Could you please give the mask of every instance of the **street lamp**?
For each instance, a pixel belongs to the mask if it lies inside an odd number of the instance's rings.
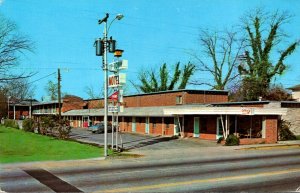
[[[108,42],[109,41],[107,37],[107,36],[112,23],[117,19],[117,20],[121,20],[124,16],[122,14],[118,14],[110,23],[108,27],[107,26],[107,21],[109,17],[109,15],[110,14],[106,13],[106,16],[102,19],[98,21],[98,24],[100,24],[104,23],[104,29],[103,36],[104,36],[101,44],[99,45],[101,46],[102,42],[104,44],[103,49],[103,62],[104,80],[105,87],[104,90],[104,157],[107,157],[107,127],[108,109],[108,102],[107,98],[108,88],[108,70],[107,57],[108,47],[109,49]]]

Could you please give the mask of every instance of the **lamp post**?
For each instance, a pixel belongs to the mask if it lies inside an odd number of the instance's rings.
[[[104,157],[107,157],[107,133],[108,107],[107,92],[108,94],[108,69],[107,60],[108,44],[108,40],[107,35],[108,37],[108,32],[113,21],[117,20],[121,20],[124,16],[122,14],[118,14],[110,23],[108,27],[107,25],[107,21],[109,17],[109,15],[110,14],[106,13],[106,16],[102,19],[97,22],[100,24],[104,23],[103,42],[104,46],[103,55],[103,62],[104,80],[104,123]]]

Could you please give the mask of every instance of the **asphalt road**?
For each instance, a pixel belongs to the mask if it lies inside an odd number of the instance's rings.
[[[234,192],[238,191],[253,192],[296,191],[300,185],[300,149],[284,149],[286,150],[256,151],[253,152],[243,151],[229,155],[232,151],[224,151],[208,156],[187,156],[174,159],[156,159],[154,158],[147,160],[132,159],[124,161],[111,159],[99,161],[89,160],[78,162],[63,162],[52,164],[21,164],[1,166],[1,171],[0,186],[3,191],[12,192],[93,192],[204,192]]]

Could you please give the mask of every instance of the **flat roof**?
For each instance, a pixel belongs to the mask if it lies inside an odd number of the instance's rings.
[[[39,102],[34,104],[33,106],[43,105],[52,104],[58,104],[58,100],[53,100],[55,101],[45,101]],[[62,102],[61,101],[61,103],[62,103]]]
[[[213,103],[210,104],[214,105],[239,105],[248,104],[246,105],[253,104],[268,104],[272,101],[241,101],[239,102],[227,102]],[[276,101],[279,102],[281,101]]]
[[[296,85],[292,87],[287,88],[287,89],[294,90],[300,90],[300,84]]]
[[[167,115],[286,115],[288,109],[284,108],[273,108],[268,108],[238,107],[199,107],[195,106],[193,107],[183,106],[179,108],[170,107],[164,109],[164,114]]]
[[[131,116],[142,117],[146,116],[151,117],[168,117],[176,115],[286,115],[287,109],[285,108],[280,108],[274,107],[270,108],[236,107],[212,107],[208,104],[201,105],[184,105],[172,106],[150,107],[134,107],[124,108],[124,112],[117,113],[120,116]],[[71,110],[61,114],[64,116],[104,116],[104,109],[82,109],[78,110]],[[109,112],[109,116],[113,115]]]
[[[127,107],[129,108],[124,108],[124,112],[119,112],[118,115],[121,116],[134,116],[138,117],[147,116],[151,117],[172,116],[170,115],[164,115],[164,111],[162,110],[166,107]],[[82,109],[78,110],[72,110],[62,113],[63,116],[104,116],[104,109]],[[108,113],[109,116],[112,116],[112,113]]]

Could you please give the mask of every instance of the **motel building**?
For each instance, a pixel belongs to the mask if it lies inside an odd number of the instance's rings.
[[[148,135],[173,136],[190,137],[217,141],[223,134],[224,130],[239,137],[241,144],[268,143],[276,143],[278,138],[278,120],[287,113],[287,108],[282,108],[281,103],[276,105],[269,101],[237,102],[228,102],[228,91],[194,90],[185,89],[185,90],[170,91],[124,96],[124,111],[118,114],[119,129],[123,132],[136,133]],[[70,120],[71,127],[87,127],[87,126],[104,120],[103,99],[85,100],[87,104],[85,109],[75,109],[67,111],[62,114],[66,119]],[[112,114],[109,113],[108,121],[112,121]]]
[[[143,94],[129,95],[123,97],[123,103],[124,111],[118,113],[117,117],[120,131],[148,135],[172,136],[191,137],[216,141],[223,136],[224,131],[230,134],[234,134],[240,138],[240,144],[271,143],[276,143],[278,139],[278,121],[282,118],[291,122],[292,126],[291,130],[298,135],[300,134],[300,102],[294,101],[258,101],[236,102],[228,102],[228,91],[197,90],[185,89],[183,90],[167,91]],[[104,99],[96,99],[84,100],[79,97],[70,95],[63,98],[61,103],[62,115],[65,119],[69,120],[72,127],[79,127],[86,128],[91,125],[100,122],[104,120]],[[26,105],[11,104],[10,112],[11,118],[19,119],[20,110],[24,116],[30,115],[36,120],[40,120],[41,116],[58,114],[59,105],[58,101],[50,101],[48,102],[36,102]],[[112,113],[108,113],[108,121],[112,121]],[[26,108],[30,111],[32,113],[26,112]]]

